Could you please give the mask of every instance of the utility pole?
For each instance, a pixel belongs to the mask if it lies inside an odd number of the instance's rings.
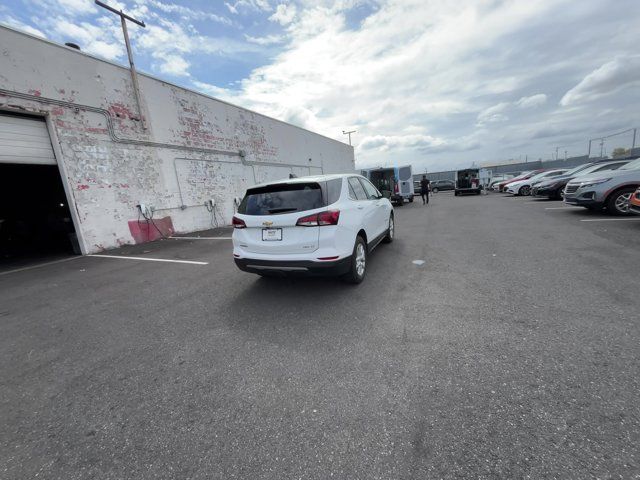
[[[556,147],[555,152],[555,160],[558,160],[558,153],[559,147]]]
[[[633,136],[632,145],[630,153],[630,155],[633,155],[633,151],[635,147],[636,141],[637,128],[634,128],[633,131]]]
[[[344,130],[342,131],[343,135],[348,135],[349,145],[352,145],[351,140],[351,134],[356,132],[356,130],[348,131],[344,131]]]
[[[588,153],[587,157],[589,158],[591,153],[592,139],[589,140],[588,149]]]
[[[604,137],[600,139],[600,159],[604,158],[603,157],[603,156],[604,138]]]
[[[145,23],[123,13],[122,10],[119,11],[112,7],[104,3],[99,0],[95,0],[95,4],[119,16],[120,17],[130,68],[131,77],[133,85],[134,94],[141,123],[143,130],[147,129],[146,123],[142,111],[139,85],[136,71],[133,59],[133,56],[127,29],[126,20],[128,20],[144,28],[146,27]]]

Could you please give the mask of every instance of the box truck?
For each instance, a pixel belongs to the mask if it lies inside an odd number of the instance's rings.
[[[414,190],[412,170],[411,165],[406,166],[373,168],[360,170],[361,175],[369,179],[383,195],[397,205],[403,205],[405,200],[413,203]]]

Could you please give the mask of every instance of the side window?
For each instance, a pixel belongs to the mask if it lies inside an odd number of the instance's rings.
[[[362,178],[360,179],[359,179],[362,184],[368,199],[373,200],[377,199],[381,196],[377,189],[367,180]]]
[[[356,177],[349,177],[348,181],[350,189],[350,196],[355,200],[366,200],[367,196],[360,182]]]
[[[334,203],[338,201],[340,197],[342,189],[342,178],[334,179],[326,182],[327,192],[327,204],[329,205]]]
[[[626,164],[624,163],[613,163],[615,164],[611,164],[605,165],[593,171],[593,173],[601,171],[611,170],[615,170],[619,168],[621,166]]]

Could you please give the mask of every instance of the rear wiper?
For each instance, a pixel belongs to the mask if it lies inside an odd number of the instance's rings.
[[[274,209],[269,209],[268,212],[272,214],[275,213],[282,213],[296,211],[299,209],[295,208],[276,208]]]

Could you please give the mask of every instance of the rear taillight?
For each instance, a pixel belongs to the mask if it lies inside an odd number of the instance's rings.
[[[339,210],[334,210],[330,211],[327,211],[299,218],[296,224],[298,226],[310,227],[317,226],[322,226],[337,225],[339,220],[340,214]]]
[[[395,183],[394,187],[394,191],[395,193],[399,193],[399,188],[398,183]]]
[[[232,224],[234,228],[239,229],[246,228],[246,223],[241,219],[235,216],[233,216],[232,220]]]

